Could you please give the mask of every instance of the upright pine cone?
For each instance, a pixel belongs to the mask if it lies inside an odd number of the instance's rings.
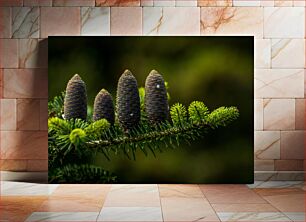
[[[85,120],[87,116],[87,101],[86,86],[84,82],[78,74],[75,74],[69,81],[66,88],[66,92],[64,102],[64,118],[67,119],[77,119],[77,118]]]
[[[126,130],[126,131],[130,130],[136,126],[137,126],[140,120],[140,101],[137,83],[137,81],[130,71],[126,69],[119,79],[117,89],[117,111],[119,122],[122,128]]]
[[[152,70],[146,79],[145,86],[145,108],[149,121],[153,123],[159,123],[164,121],[168,119],[169,117],[169,108],[167,96],[167,92],[164,81],[163,77],[157,71],[153,70]]]
[[[94,103],[93,120],[96,121],[104,118],[105,119],[112,125],[114,124],[115,115],[114,114],[114,109],[113,100],[111,95],[107,90],[103,89],[96,95]]]

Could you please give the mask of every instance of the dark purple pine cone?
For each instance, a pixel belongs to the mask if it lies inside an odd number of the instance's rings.
[[[146,79],[145,86],[145,110],[147,114],[148,118],[151,123],[159,123],[169,119],[169,108],[167,96],[167,92],[164,81],[163,77],[157,71],[153,70],[152,70]]]
[[[105,119],[112,125],[114,124],[115,115],[114,114],[114,107],[113,100],[111,95],[107,90],[103,89],[96,95],[94,103],[93,120],[96,121],[104,118]]]
[[[116,105],[119,122],[121,126],[124,130],[128,131],[132,129],[139,124],[140,118],[140,101],[137,83],[137,81],[130,71],[126,69],[119,79],[117,89],[117,103]]]
[[[84,82],[78,74],[75,74],[69,81],[66,88],[66,92],[64,102],[64,118],[68,120],[73,118],[74,119],[81,119],[86,120],[87,114],[87,101],[86,86]]]

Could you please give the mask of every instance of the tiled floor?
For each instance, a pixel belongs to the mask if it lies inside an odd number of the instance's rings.
[[[0,221],[117,221],[158,221],[177,222],[182,221],[186,222],[197,221],[246,221],[250,222],[261,221],[305,221],[305,188],[303,182],[256,182],[251,185],[160,185],[153,184],[144,185],[54,185],[8,182],[1,182],[0,217]]]

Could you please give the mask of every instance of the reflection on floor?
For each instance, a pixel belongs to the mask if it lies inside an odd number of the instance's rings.
[[[186,222],[197,221],[253,221],[305,221],[305,188],[303,182],[256,182],[251,185],[158,185],[154,184],[144,185],[54,185],[7,182],[1,181],[0,221],[132,221],[168,221],[175,222],[182,221]]]

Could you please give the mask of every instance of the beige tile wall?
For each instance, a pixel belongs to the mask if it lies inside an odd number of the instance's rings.
[[[47,42],[43,40],[49,36],[62,35],[181,35],[254,35],[256,40],[255,77],[255,143],[254,148],[255,170],[259,178],[289,179],[281,175],[275,176],[276,172],[292,172],[290,179],[297,179],[296,175],[304,169],[305,107],[305,1],[301,0],[162,0],[0,0],[0,104],[1,122],[0,126],[1,162],[1,170],[20,171],[47,171]]]

